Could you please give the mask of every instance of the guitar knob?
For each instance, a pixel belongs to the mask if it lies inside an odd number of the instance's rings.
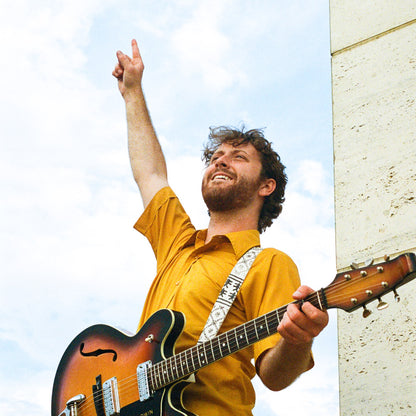
[[[378,297],[379,303],[377,306],[377,309],[380,310],[386,309],[389,306],[388,303],[384,302],[379,298]]]
[[[394,298],[397,303],[400,302],[400,297],[395,289],[393,290],[394,296]]]
[[[365,304],[363,307],[363,318],[367,318],[370,314],[371,316],[372,311],[366,308]]]

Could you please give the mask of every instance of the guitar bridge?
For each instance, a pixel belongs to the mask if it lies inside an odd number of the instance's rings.
[[[144,401],[150,398],[152,392],[150,390],[148,378],[148,369],[151,367],[152,363],[150,360],[145,362],[138,365],[137,370],[137,374],[138,388],[140,401]]]

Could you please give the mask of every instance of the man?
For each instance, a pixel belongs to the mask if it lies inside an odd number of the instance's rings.
[[[210,215],[208,230],[196,231],[168,183],[166,163],[146,106],[142,88],[142,78],[144,67],[136,41],[132,40],[132,58],[119,51],[117,55],[118,61],[113,72],[126,105],[129,153],[133,174],[140,190],[145,210],[134,227],[147,237],[155,253],[157,261],[157,275],[150,289],[143,311],[140,326],[158,309],[168,308],[184,312],[187,320],[184,331],[177,342],[175,351],[179,352],[196,344],[214,303],[228,275],[238,259],[250,248],[259,245],[259,234],[280,214],[286,180],[280,160],[260,131],[252,130],[245,132],[224,128],[212,129],[210,145],[205,150],[206,167],[201,190]],[[190,411],[201,416],[210,415],[250,415],[256,398],[250,381],[257,373],[267,387],[273,390],[280,390],[288,386],[301,374],[314,366],[311,351],[312,341],[328,323],[328,314],[305,301],[301,309],[295,305],[289,305],[276,334],[198,371],[195,383],[186,388],[183,397],[183,405]],[[265,249],[256,258],[221,328],[223,332],[292,301],[305,298],[313,290],[300,284],[296,267],[288,256],[276,249]]]

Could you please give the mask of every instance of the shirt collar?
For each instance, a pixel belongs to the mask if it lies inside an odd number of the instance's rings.
[[[253,230],[248,230],[233,232],[223,235],[215,235],[209,244],[213,243],[217,243],[226,240],[230,243],[237,259],[241,257],[247,251],[251,248],[256,246],[260,246],[260,235],[257,230],[251,229]],[[203,230],[195,231],[192,235],[184,245],[183,248],[194,245],[196,249],[203,246],[207,233],[207,229]]]

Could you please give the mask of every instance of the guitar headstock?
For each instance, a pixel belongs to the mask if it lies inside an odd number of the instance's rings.
[[[357,268],[344,272],[338,273],[333,281],[328,287],[323,290],[326,298],[327,308],[339,308],[344,310],[350,312],[360,307],[364,307],[364,317],[368,316],[370,312],[366,309],[365,305],[375,299],[380,299],[383,294],[393,291],[397,300],[401,299],[397,295],[396,288],[408,282],[416,277],[416,255],[413,253],[407,253],[399,256],[394,259],[365,267]],[[380,301],[378,309],[382,309],[388,305]]]

